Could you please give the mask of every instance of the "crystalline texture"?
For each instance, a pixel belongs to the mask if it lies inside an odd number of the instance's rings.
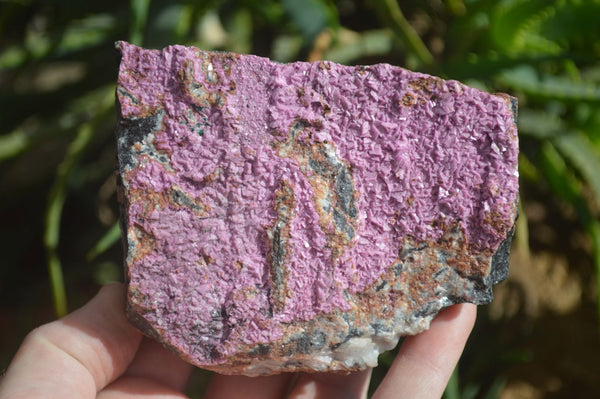
[[[353,370],[375,365],[378,353],[393,347],[401,335],[415,334],[427,328],[439,309],[459,302],[487,303],[492,299],[491,286],[506,277],[508,248],[516,215],[518,146],[513,99],[504,95],[491,95],[463,85],[388,65],[349,67],[328,62],[280,64],[255,56],[208,52],[174,45],[161,51],[142,49],[120,41],[121,61],[117,93],[119,109],[118,154],[128,286],[128,313],[132,322],[195,365],[221,372],[254,375],[297,370]]]

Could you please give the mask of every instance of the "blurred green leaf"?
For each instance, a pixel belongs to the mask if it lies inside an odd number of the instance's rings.
[[[495,47],[504,52],[510,54],[517,53],[519,49],[516,42],[521,29],[537,15],[549,6],[548,0],[508,0],[497,3],[490,15],[490,36]]]
[[[65,285],[63,272],[61,263],[58,257],[56,250],[47,250],[47,267],[52,293],[52,299],[55,316],[58,318],[65,316],[68,311],[68,306]]]
[[[582,80],[590,81],[591,82],[600,83],[600,65],[592,65],[582,70],[581,73]]]
[[[600,26],[598,18],[600,14],[600,0],[588,0],[586,1],[559,1],[549,6],[530,20],[517,36],[517,46],[523,51],[534,52],[538,51],[543,52],[573,51],[578,50],[591,55],[593,48],[594,41],[600,31]]]
[[[336,11],[323,0],[305,0],[301,1],[293,0],[280,0],[286,14],[301,34],[306,44],[311,45],[319,33],[328,27],[336,28],[339,24]]]
[[[545,76],[541,78],[533,66],[527,65],[523,65],[503,72],[496,77],[498,81],[512,89],[517,90],[534,97],[544,99],[553,99],[569,101],[591,101],[596,102],[600,101],[600,86],[591,84],[588,82],[575,82],[566,77],[560,76]]]
[[[469,78],[485,78],[489,79],[495,75],[508,70],[508,73],[517,67],[538,65],[545,62],[558,61],[562,61],[569,58],[563,55],[555,56],[542,55],[544,56],[526,54],[522,55],[509,55],[501,54],[493,51],[485,54],[475,54],[473,53],[465,54],[464,58],[459,58],[443,65],[444,73],[453,78],[463,80]]]
[[[144,46],[151,48],[162,48],[174,44],[179,44],[186,41],[186,39],[195,34],[194,30],[196,21],[206,14],[198,11],[188,4],[181,4],[180,2],[168,3],[154,2],[155,7],[151,7],[146,18],[144,33]]]
[[[93,274],[94,275],[94,279],[98,285],[103,285],[108,284],[114,282],[118,282],[122,281],[122,272],[121,268],[117,263],[113,262],[102,262],[95,266]]]
[[[575,131],[557,136],[553,141],[556,145],[558,150],[574,165],[584,178],[589,185],[595,195],[596,202],[600,205],[600,153],[596,151],[593,144],[586,135],[580,132]]]
[[[114,245],[118,242],[121,237],[120,223],[116,222],[111,227],[100,239],[88,253],[87,258],[88,261],[92,261],[105,252]]]
[[[462,15],[466,12],[466,8],[464,3],[463,0],[445,0],[444,3],[447,8],[450,12],[451,14],[456,15]]]
[[[457,398],[464,399],[473,399],[477,398],[486,399],[496,399],[500,397],[500,395],[506,384],[506,378],[500,377],[496,377],[492,382],[490,388],[485,389],[483,384],[480,382],[474,382],[470,383],[466,386],[464,388]],[[449,399],[449,397],[445,397],[445,399]]]
[[[230,34],[229,36],[230,46],[230,51],[241,53],[247,53],[251,52],[253,22],[251,13],[246,9],[242,8],[233,12],[231,16],[227,21],[225,25],[227,30]]]
[[[540,163],[540,167],[551,187],[561,198],[571,204],[574,208],[582,225],[584,226],[592,241],[592,260],[594,265],[596,276],[596,282],[600,284],[600,223],[594,216],[582,195],[581,184],[576,178],[561,155],[552,144],[548,142],[544,142],[541,147],[539,159]],[[596,289],[596,301],[597,313],[600,316],[600,289]],[[600,317],[597,326],[600,330]]]
[[[150,6],[150,0],[130,0],[131,14],[131,27],[129,39],[131,43],[139,46],[143,46],[144,32],[146,24]]]
[[[80,157],[91,141],[94,132],[91,123],[85,123],[79,127],[77,136],[69,146],[67,153],[62,163],[59,165],[55,181],[51,189],[46,212],[44,239],[44,244],[46,249],[48,260],[48,268],[54,301],[55,312],[57,317],[61,317],[67,314],[67,305],[61,263],[57,253],[60,236],[60,224],[63,206],[66,197],[68,177]]]
[[[44,235],[43,240],[47,255],[48,269],[54,301],[55,312],[58,318],[64,316],[67,311],[67,303],[60,259],[58,253],[58,247],[60,239],[60,230],[63,207],[67,194],[69,178],[80,159],[92,141],[97,126],[105,117],[108,110],[112,108],[112,104],[104,103],[95,108],[95,116],[78,127],[76,136],[67,149],[65,156],[57,169],[55,180],[50,190],[45,217]]]
[[[522,255],[522,259],[528,264],[531,259],[530,241],[529,228],[529,219],[523,207],[523,201],[519,200],[518,216],[515,227],[514,240],[518,250]]]
[[[12,132],[8,134],[0,136],[0,162],[16,157],[33,146],[55,137],[67,134],[73,130],[78,124],[87,119],[92,115],[95,115],[98,110],[105,110],[114,104],[114,86],[113,84],[90,91],[69,103],[62,112],[48,119],[40,120],[26,120],[22,125]]]
[[[31,137],[26,132],[23,128],[19,128],[14,131],[6,135],[0,136],[0,161],[11,158],[18,155],[24,151],[29,147],[31,141]]]
[[[495,399],[499,398],[507,382],[505,378],[500,377],[495,379],[490,387],[485,394],[486,395],[481,396],[482,399]]]
[[[302,38],[298,35],[281,35],[274,40],[273,45],[271,56],[273,60],[280,62],[289,62],[294,61],[297,57],[302,47],[303,42]]]
[[[419,61],[417,67],[427,70],[436,68],[433,56],[418,34],[406,18],[399,5],[395,0],[376,0],[374,4],[380,18],[396,35],[404,45],[407,51]]]
[[[0,69],[6,69],[13,68],[19,66],[23,64],[27,58],[28,51],[22,46],[14,45],[7,48],[0,53]]]
[[[459,386],[459,381],[458,364],[454,369],[451,375],[443,394],[443,399],[461,399],[461,394]]]
[[[387,54],[391,51],[393,44],[393,36],[390,30],[385,29],[381,30],[367,31],[358,33],[347,31],[342,31],[339,36],[344,37],[344,41],[340,38],[337,43],[324,53],[324,59],[343,64],[350,64],[363,57],[375,56]]]
[[[21,66],[28,60],[32,61],[39,60],[50,55],[59,56],[63,56],[103,43],[116,30],[116,21],[113,15],[106,14],[96,14],[82,19],[70,21],[68,25],[66,26],[57,43],[53,43],[47,33],[28,33],[24,45],[16,45],[10,46],[0,53],[0,70],[16,68]]]
[[[109,14],[95,14],[82,19],[73,21],[66,29],[57,48],[56,55],[62,55],[100,44],[106,41],[109,35],[113,33],[117,25],[115,17]]]
[[[598,15],[600,15],[600,2],[596,0],[580,1],[512,0],[500,2],[491,14],[490,35],[495,46],[506,54],[556,54],[577,50],[581,53],[590,55],[594,53],[594,41],[599,32]],[[597,35],[589,34],[594,31]]]
[[[540,160],[539,164],[543,173],[550,185],[559,196],[575,207],[582,220],[591,219],[591,214],[584,200],[580,197],[581,189],[581,183],[575,178],[573,173],[569,168],[563,157],[549,141],[545,141],[541,146],[541,150],[539,156]]]
[[[528,110],[524,110],[519,117],[519,126],[521,134],[529,135],[538,139],[549,139],[580,173],[595,195],[595,199],[600,205],[600,153],[595,147],[593,143],[587,135],[575,129],[568,127],[565,122],[556,115],[546,112]]]
[[[477,382],[471,382],[467,384],[462,388],[462,394],[461,399],[475,399],[477,395],[481,388],[481,383]]]
[[[527,179],[533,184],[537,184],[540,179],[540,174],[538,169],[527,157],[523,152],[521,152],[518,159],[519,161],[519,174],[522,179]]]

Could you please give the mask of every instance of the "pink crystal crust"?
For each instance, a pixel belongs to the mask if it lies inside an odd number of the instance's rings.
[[[518,188],[517,165],[517,133],[508,97],[485,93],[461,84],[383,64],[352,68],[329,62],[278,64],[256,56],[206,52],[175,45],[160,51],[142,49],[120,41],[121,61],[117,94],[125,133],[119,137],[119,159],[124,201],[130,305],[161,340],[200,367],[226,363],[241,350],[286,339],[291,329],[328,315],[358,312],[358,295],[380,281],[398,262],[408,246],[445,244],[450,230],[458,232],[458,244],[447,245],[478,261],[451,265],[451,272],[461,276],[472,273],[482,278],[489,274],[490,260],[514,224]],[[414,299],[406,282],[403,302],[410,311],[436,298],[444,306],[438,286],[421,285],[419,289],[430,290],[427,302]]]

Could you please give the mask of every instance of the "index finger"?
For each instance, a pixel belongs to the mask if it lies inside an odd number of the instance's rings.
[[[127,321],[124,311],[125,305],[125,287],[121,284],[111,284],[103,287],[97,295],[85,306],[59,320],[42,326],[29,333],[12,361],[0,386],[0,398],[60,397],[65,398],[94,398],[97,392],[122,374],[132,360],[141,342],[142,334]]]

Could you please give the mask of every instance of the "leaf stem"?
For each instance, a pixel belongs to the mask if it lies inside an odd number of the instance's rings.
[[[130,0],[131,14],[131,29],[129,38],[130,42],[136,45],[143,46],[144,32],[147,20],[150,4],[150,0]]]
[[[118,242],[121,236],[121,231],[119,222],[115,222],[110,228],[100,239],[88,253],[87,258],[88,261],[92,261],[105,252],[110,248],[117,242]]]
[[[419,62],[420,66],[426,69],[430,69],[434,68],[434,57],[414,29],[406,19],[397,1],[393,0],[377,0],[375,4],[380,17],[393,31],[406,47],[408,51],[416,57]]]
[[[78,130],[76,138],[72,141],[68,148],[64,159],[58,167],[56,178],[50,192],[46,213],[45,222],[44,243],[46,250],[48,270],[54,303],[55,312],[57,317],[63,317],[67,312],[67,302],[61,263],[57,252],[60,234],[60,225],[63,207],[66,196],[68,179],[74,167],[85,149],[91,141],[94,132],[91,121],[81,125]]]

